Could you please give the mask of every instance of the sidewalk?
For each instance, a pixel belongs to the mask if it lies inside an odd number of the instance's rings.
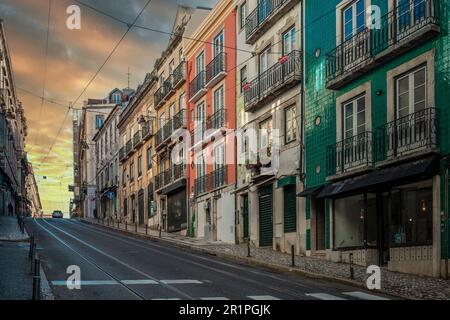
[[[158,231],[148,229],[146,234],[145,228],[138,228],[134,225],[119,224],[119,230],[116,222],[114,229],[128,234],[164,242],[191,250],[195,252],[211,254],[239,263],[266,268],[280,272],[290,272],[313,278],[343,283],[366,288],[365,284],[367,279],[366,268],[354,266],[355,274],[354,280],[349,279],[349,265],[345,264],[332,262],[310,257],[295,256],[295,267],[291,267],[291,256],[268,248],[259,248],[251,247],[251,258],[247,258],[247,245],[232,245],[219,242],[210,242],[162,232],[160,239]],[[382,269],[381,288],[380,292],[409,299],[427,299],[450,300],[450,282],[442,279],[418,276],[388,271],[387,269]],[[99,222],[95,219],[81,219],[81,221],[113,229],[112,224]]]
[[[22,233],[19,227],[18,222],[16,217],[11,217],[1,216],[0,219],[0,241],[28,241],[29,239],[28,235],[26,232]]]
[[[13,217],[0,217],[0,300],[32,300],[33,278],[31,271],[31,261],[29,258],[29,249],[30,247],[28,234],[25,229],[23,234],[18,225],[17,218]],[[42,268],[40,269],[41,281],[41,300],[52,300],[53,296]]]

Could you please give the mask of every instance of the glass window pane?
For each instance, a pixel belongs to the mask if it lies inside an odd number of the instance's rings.
[[[364,222],[365,216],[364,195],[358,195],[356,196],[335,200],[335,228],[334,226],[335,233],[334,237],[336,248],[343,248],[360,247],[364,245]]]

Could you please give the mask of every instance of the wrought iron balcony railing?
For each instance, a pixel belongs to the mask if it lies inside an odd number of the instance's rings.
[[[206,130],[219,129],[223,128],[225,125],[225,119],[226,115],[225,108],[222,107],[212,115],[211,116],[207,118],[206,125]]]
[[[226,165],[222,165],[215,170],[209,174],[209,178],[207,180],[208,184],[207,187],[208,191],[211,191],[226,185],[227,183],[227,167]]]
[[[141,145],[142,141],[142,135],[140,130],[136,132],[133,137],[133,148],[136,148]]]
[[[186,126],[186,111],[185,109],[181,109],[170,121],[172,122],[172,130],[175,131],[181,128],[187,127]]]
[[[408,0],[382,17],[379,22],[379,28],[366,28],[341,44],[326,55],[326,82],[327,88],[336,90],[370,70],[391,59],[409,50],[420,43],[427,41],[440,32],[440,4],[441,0],[422,0],[414,2],[413,6]]]
[[[203,141],[205,137],[206,125],[205,123],[201,123],[199,122],[195,124],[195,128],[192,130],[191,131],[191,146],[193,146]]]
[[[194,102],[198,100],[206,91],[205,85],[206,83],[206,71],[202,71],[197,74],[197,76],[190,82],[189,87],[189,96],[190,102]]]
[[[142,139],[145,140],[146,140],[152,136],[153,132],[153,126],[151,121],[146,121],[145,124],[142,125]]]
[[[133,144],[131,139],[129,140],[128,140],[125,147],[125,151],[127,156],[131,154],[133,150]]]
[[[206,192],[207,188],[206,189],[207,182],[206,184],[207,178],[207,177],[205,174],[204,176],[198,177],[194,182],[194,194],[197,195],[201,194]]]
[[[437,150],[439,143],[439,110],[434,108],[427,108],[420,111],[416,112],[404,117],[400,118],[376,128],[374,135],[375,153],[375,160],[380,161],[389,160],[426,152],[432,152]]]
[[[123,148],[120,148],[119,153],[119,161],[123,161],[126,158],[125,147],[121,147]]]
[[[204,84],[208,87],[211,87],[218,83],[226,74],[226,54],[225,52],[221,52],[216,55],[216,56],[206,67],[206,84]]]
[[[172,84],[174,89],[175,89],[181,84],[185,81],[186,77],[186,62],[184,61],[182,61],[173,72],[173,82]]]
[[[265,0],[261,1],[257,1],[257,6],[246,18],[245,26],[246,32],[246,39],[247,43],[252,44],[257,40],[259,36],[263,33],[272,25],[271,22],[277,21],[280,16],[284,14],[288,11],[300,1],[298,0]]]
[[[357,169],[369,168],[373,165],[372,154],[372,132],[365,132],[358,135],[351,137],[332,145],[328,146],[326,150],[326,168],[328,177],[348,173]]]
[[[259,103],[263,103],[269,99],[273,99],[274,94],[290,88],[298,82],[301,78],[301,56],[300,51],[295,50],[290,53],[280,58],[279,61],[252,81],[244,86],[244,97],[245,109],[248,111],[256,107]]]
[[[159,190],[159,189],[163,188],[164,184],[164,172],[161,173],[155,176],[154,181],[155,190]]]
[[[166,102],[169,97],[175,92],[179,85],[183,83],[186,77],[186,73],[185,68],[186,64],[183,60],[173,71],[160,87],[154,94],[155,104],[156,108],[159,108],[162,104]]]

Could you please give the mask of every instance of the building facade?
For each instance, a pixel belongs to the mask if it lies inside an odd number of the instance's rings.
[[[27,169],[28,174],[26,177],[25,183],[27,202],[27,208],[26,215],[31,217],[38,218],[43,216],[42,206],[38,186],[36,181],[34,172],[32,164],[28,162],[28,171]]]
[[[450,148],[448,127],[449,107],[449,2],[439,0],[385,0],[340,0],[321,2],[306,0],[305,23],[312,26],[306,30],[306,124],[307,190],[301,195],[307,198],[306,215],[308,228],[306,242],[308,255],[322,257],[333,261],[348,262],[352,257],[355,264],[385,266],[390,270],[439,277],[444,271],[448,235],[443,232],[448,223],[445,219],[447,192],[445,174],[446,157]],[[364,18],[372,13],[376,14],[369,19]]]
[[[304,242],[305,234],[300,223],[303,210],[299,210],[302,200],[296,198],[297,193],[302,190],[300,163],[302,122],[302,105],[301,84],[302,78],[301,1],[295,0],[270,2],[248,1],[237,1],[238,12],[238,48],[245,48],[249,53],[238,53],[240,63],[237,72],[238,82],[236,88],[239,127],[242,131],[242,138],[238,140],[238,153],[241,157],[238,180],[237,199],[240,215],[239,240],[248,239],[254,246],[269,247],[279,251],[290,252],[295,246],[295,252],[299,253]]]
[[[120,219],[129,223],[136,223],[140,225],[147,225],[151,228],[157,229],[160,223],[159,217],[155,214],[154,201],[153,172],[153,152],[154,148],[153,143],[154,93],[156,89],[157,78],[153,72],[146,75],[144,83],[138,87],[136,93],[126,108],[121,113],[117,127],[119,131],[121,147],[119,151],[119,174],[120,206],[121,210],[120,215]]]
[[[188,100],[188,127],[191,133],[190,141],[188,178],[190,221],[193,228],[192,232],[196,237],[214,241],[216,240],[231,243],[235,243],[235,219],[236,219],[234,190],[236,181],[236,149],[234,141],[236,101],[235,93],[236,37],[236,10],[233,2],[224,0],[218,2],[194,33],[193,38],[202,41],[189,41],[186,47],[187,72],[188,84],[187,92]]]
[[[2,20],[0,20],[0,215],[22,215],[26,214],[26,195],[25,180],[28,173],[28,163],[25,151],[25,139],[27,135],[27,125],[23,107],[17,96],[14,80],[12,64],[8,48],[4,26]]]
[[[134,92],[129,89],[120,90],[114,88],[105,99],[90,99],[86,101],[82,109],[78,130],[78,157],[78,167],[80,178],[80,200],[81,216],[85,218],[99,218],[98,209],[96,203],[97,194],[96,179],[97,166],[96,159],[96,146],[94,138],[98,130],[102,128],[106,119],[111,111],[119,104],[122,105],[126,104]]]
[[[118,193],[119,181],[118,177],[119,173],[119,156],[120,136],[117,127],[122,106],[121,104],[117,104],[112,110],[106,118],[103,124],[92,139],[95,145],[96,167],[96,205],[98,217],[102,219],[117,219],[119,208],[119,200]]]

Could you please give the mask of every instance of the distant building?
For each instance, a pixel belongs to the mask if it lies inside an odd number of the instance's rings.
[[[113,109],[118,105],[125,106],[133,94],[132,89],[123,89],[125,90],[114,89],[109,93],[108,97],[101,99],[88,99],[83,106],[77,129],[78,135],[78,141],[74,145],[78,150],[78,163],[76,167],[79,177],[79,185],[75,184],[75,191],[79,186],[79,208],[81,216],[87,218],[95,218],[99,217],[97,211],[96,200],[97,196],[96,179],[97,168],[96,159],[94,135],[103,127],[105,120]]]
[[[26,210],[25,177],[26,179],[28,168],[28,164],[25,151],[25,138],[27,135],[27,126],[23,108],[17,97],[11,61],[7,44],[5,32],[2,20],[0,20],[0,215],[24,215]]]
[[[41,201],[40,197],[37,183],[35,177],[33,167],[30,162],[28,165],[28,172],[25,183],[26,188],[27,206],[27,215],[31,217],[42,217],[43,214]]]

